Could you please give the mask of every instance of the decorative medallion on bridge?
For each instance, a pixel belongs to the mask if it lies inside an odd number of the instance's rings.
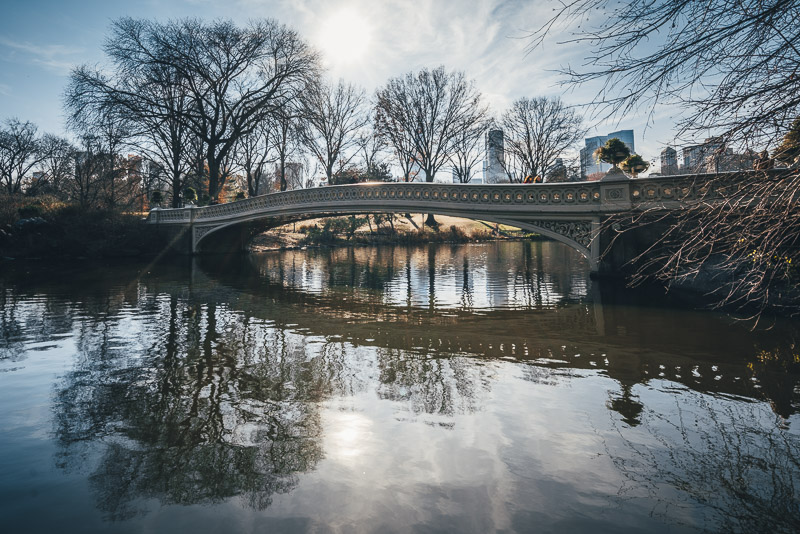
[[[623,196],[623,188],[611,188],[606,190],[606,198],[610,200],[621,200]]]

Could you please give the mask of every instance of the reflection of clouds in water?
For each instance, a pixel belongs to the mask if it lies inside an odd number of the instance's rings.
[[[362,414],[350,412],[336,411],[324,413],[324,425],[327,430],[324,442],[325,457],[346,464],[358,463],[359,457],[367,452],[367,448],[372,441],[372,421]]]

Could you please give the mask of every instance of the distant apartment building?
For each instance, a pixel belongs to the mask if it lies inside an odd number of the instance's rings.
[[[633,153],[635,152],[634,135],[634,130],[619,130],[621,131],[612,132],[607,135],[585,138],[585,147],[580,150],[580,155],[581,177],[584,179],[589,176],[596,173],[605,173],[611,168],[610,164],[597,161],[593,155],[595,150],[606,143],[609,139],[616,138],[620,139],[629,149]]]
[[[483,165],[483,183],[499,183],[508,181],[504,166],[504,135],[502,130],[498,129],[489,129],[485,136],[485,159]]]
[[[679,173],[679,166],[677,152],[674,148],[668,146],[662,151],[660,156],[661,170],[661,175],[674,175]]]
[[[723,139],[719,137],[712,137],[705,140],[702,144],[690,146],[683,148],[683,165],[681,169],[681,173],[704,173],[733,172],[752,169],[757,155],[751,150],[746,150],[743,154],[736,153],[730,148],[726,146]]]
[[[706,138],[703,143],[684,147],[680,150],[682,157],[682,164],[679,164],[677,155],[678,151],[671,147],[666,147],[661,153],[661,171],[655,174],[666,175],[702,173],[733,172],[752,169],[757,154],[749,149],[742,153],[735,153],[732,148],[727,147],[722,139],[718,137]]]

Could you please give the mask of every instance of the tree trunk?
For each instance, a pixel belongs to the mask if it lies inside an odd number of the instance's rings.
[[[427,218],[424,223],[427,226],[434,229],[437,229],[439,225],[435,219],[432,213],[427,214]],[[425,173],[426,183],[432,183],[434,179],[434,173],[429,169],[424,169]]]
[[[288,190],[288,185],[285,174],[285,159],[281,157],[280,164],[280,191],[282,192]]]
[[[220,161],[212,160],[209,156],[208,160],[209,174],[209,190],[208,192],[211,204],[218,204],[218,197],[220,193],[221,186],[220,179]]]
[[[180,170],[173,169],[172,174],[172,197],[171,206],[174,208],[180,208],[181,198],[181,187]]]

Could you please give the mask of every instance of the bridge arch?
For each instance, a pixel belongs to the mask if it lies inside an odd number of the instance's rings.
[[[591,248],[592,232],[596,230],[598,223],[594,218],[579,219],[549,218],[545,220],[536,220],[526,221],[497,215],[493,213],[483,213],[477,215],[468,211],[452,210],[438,208],[423,211],[438,215],[455,217],[472,220],[484,221],[511,226],[542,235],[566,245],[577,251],[586,258],[592,271],[596,271],[598,267],[598,259]],[[296,222],[324,217],[328,217],[382,213],[420,213],[419,206],[415,206],[404,209],[400,207],[389,208],[376,206],[369,210],[362,206],[342,206],[335,213],[323,208],[302,208],[281,210],[281,214],[273,213],[252,214],[249,216],[230,221],[198,225],[193,229],[193,252],[201,252],[203,243],[208,237],[220,231],[231,230],[237,227],[243,228],[254,223],[274,221],[269,227],[281,226],[289,222]]]

